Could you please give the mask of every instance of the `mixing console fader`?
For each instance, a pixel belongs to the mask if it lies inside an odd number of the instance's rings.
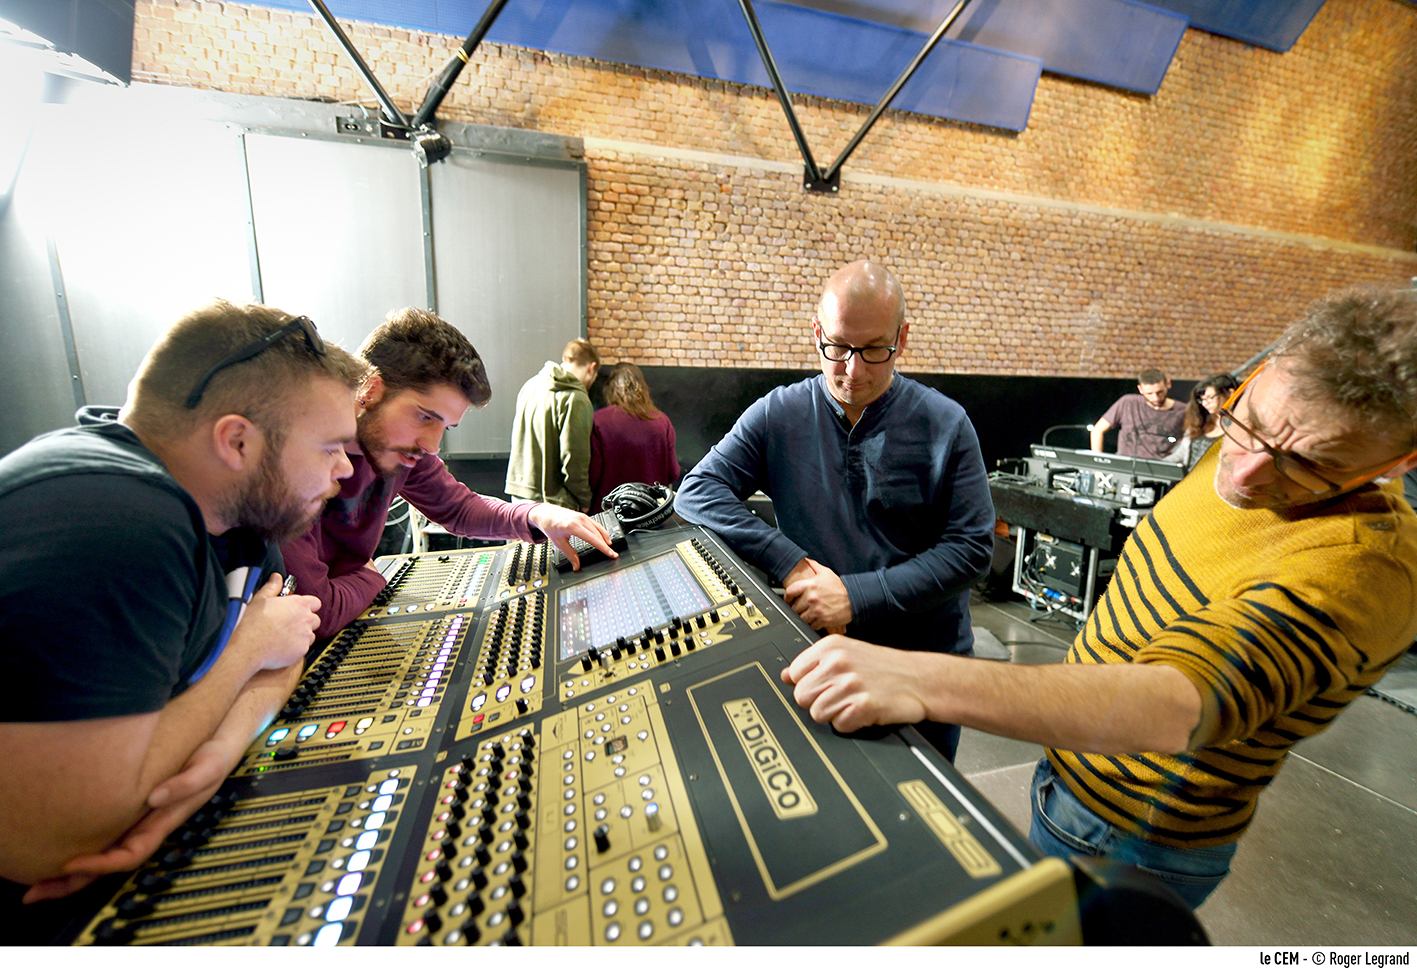
[[[173,835],[96,916],[77,918],[68,935],[78,944],[547,945],[1077,942],[1079,925],[1070,869],[1057,859],[1043,859],[912,729],[847,738],[811,721],[777,676],[816,636],[713,535],[697,527],[631,532],[621,557],[574,573],[558,571],[547,545],[523,543],[394,559],[380,600],[320,653],[281,712],[212,801]]]

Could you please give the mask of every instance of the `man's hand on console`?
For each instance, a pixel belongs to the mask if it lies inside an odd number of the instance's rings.
[[[781,672],[781,680],[795,687],[794,698],[818,723],[829,723],[839,732],[848,733],[877,724],[916,723],[927,718],[927,709],[921,695],[925,675],[920,664],[934,655],[886,648],[841,636],[829,635],[806,649]]]
[[[281,597],[282,576],[274,575],[253,595],[233,635],[228,649],[235,647],[254,656],[255,664],[252,669],[279,670],[301,661],[313,642],[319,622],[317,613],[320,606],[319,598],[294,594]]]
[[[806,624],[816,630],[824,630],[829,634],[844,634],[847,626],[852,620],[852,610],[848,593],[840,577],[824,565],[804,556],[784,580],[784,599]]]
[[[533,507],[528,516],[529,523],[540,530],[557,548],[567,555],[573,570],[580,570],[580,559],[568,540],[572,536],[580,538],[611,558],[618,558],[618,554],[610,547],[610,536],[603,527],[586,514],[543,502]]]

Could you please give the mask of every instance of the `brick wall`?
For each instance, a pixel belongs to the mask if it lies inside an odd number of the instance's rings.
[[[484,42],[439,112],[443,118],[535,129],[588,139],[590,336],[610,357],[655,365],[814,366],[805,325],[821,281],[838,265],[865,255],[888,262],[905,283],[913,326],[907,370],[1055,375],[1124,375],[1149,364],[1189,378],[1237,364],[1268,342],[1306,302],[1348,282],[1399,283],[1417,271],[1417,60],[1417,10],[1393,0],[1329,0],[1294,49],[1283,55],[1189,30],[1158,94],[1148,97],[1050,76],[1041,80],[1028,130],[1017,134],[903,113],[886,113],[850,161],[838,196],[809,196],[800,189],[801,160],[773,93],[760,89]],[[233,3],[139,0],[134,55],[134,80],[213,87],[243,93],[372,101],[321,23],[312,18]],[[459,38],[352,23],[351,38],[397,102],[411,111]],[[870,108],[815,98],[793,99],[816,156],[831,158],[858,128]]]

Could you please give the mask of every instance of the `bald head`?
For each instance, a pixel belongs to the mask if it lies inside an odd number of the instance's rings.
[[[894,329],[899,329],[904,320],[904,302],[903,289],[894,275],[884,266],[868,260],[861,260],[841,268],[826,283],[818,310],[819,317],[824,321],[831,320],[848,313],[868,313],[873,310]]]

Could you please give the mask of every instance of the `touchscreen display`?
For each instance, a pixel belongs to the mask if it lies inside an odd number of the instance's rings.
[[[713,605],[707,594],[677,551],[672,551],[561,590],[558,599],[558,615],[560,631],[559,660],[565,661],[594,647],[604,647],[614,643],[618,637],[631,637],[642,633],[645,627],[661,627],[676,616],[682,619],[710,609]]]

